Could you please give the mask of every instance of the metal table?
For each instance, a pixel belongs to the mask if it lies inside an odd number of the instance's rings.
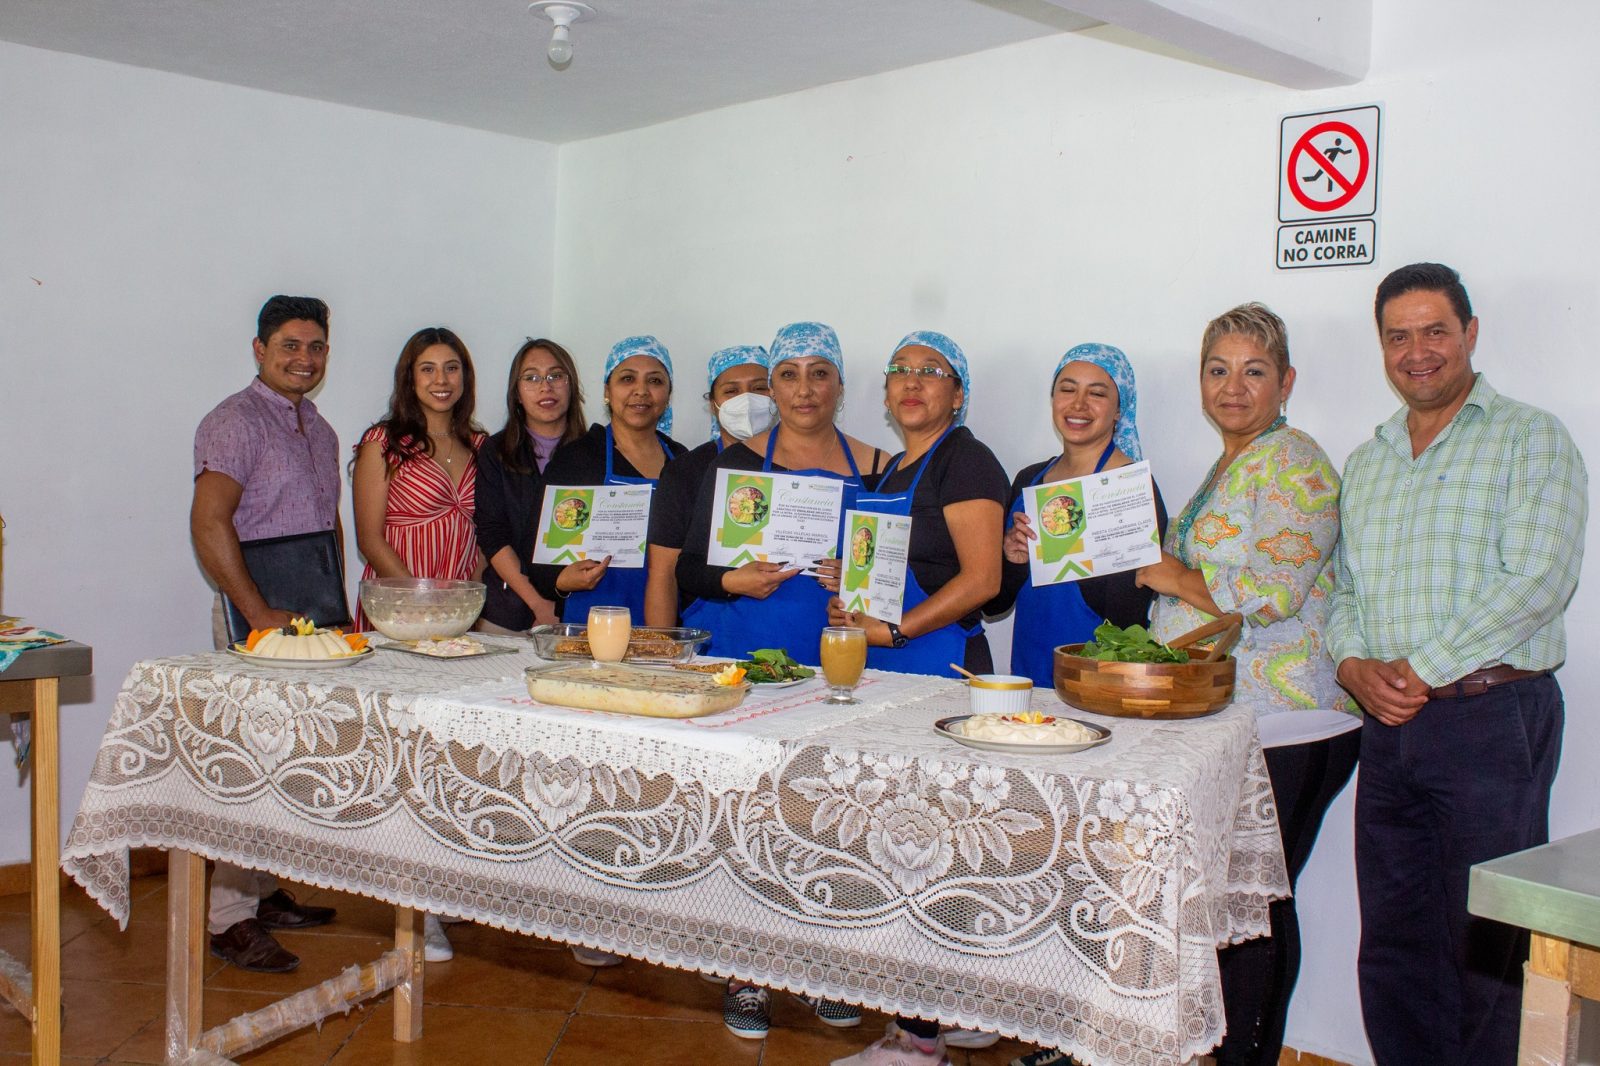
[[[1595,830],[1474,866],[1471,870],[1468,905],[1470,913],[1532,930],[1531,953],[1526,969],[1518,1064],[1576,1066],[1580,998],[1600,1001],[1600,830]]]
[[[32,716],[31,831],[31,972],[0,951],[0,993],[30,1022],[32,1029],[32,1062],[52,1066],[60,1062],[61,1014],[59,884],[60,855],[59,802],[59,680],[64,677],[87,676],[92,672],[92,648],[72,641],[23,651],[18,659],[0,675],[0,711]]]

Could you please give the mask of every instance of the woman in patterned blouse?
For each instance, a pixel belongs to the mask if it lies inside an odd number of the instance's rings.
[[[1246,623],[1237,651],[1236,699],[1254,708],[1276,801],[1291,886],[1308,858],[1323,815],[1352,774],[1359,749],[1359,717],[1337,682],[1323,636],[1330,608],[1333,551],[1339,535],[1339,476],[1326,454],[1308,434],[1287,424],[1285,410],[1295,382],[1283,321],[1259,302],[1236,307],[1209,323],[1202,339],[1200,385],[1203,410],[1221,434],[1224,450],[1187,506],[1167,530],[1161,561],[1138,571],[1138,582],[1158,593],[1151,626],[1158,640],[1168,640],[1223,613],[1238,612]],[[1278,1063],[1288,1005],[1299,968],[1299,930],[1292,898],[1270,907],[1271,934],[1219,952],[1228,1034],[1215,1054],[1218,1065]]]

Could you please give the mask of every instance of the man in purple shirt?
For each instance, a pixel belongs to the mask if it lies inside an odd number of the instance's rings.
[[[328,308],[321,299],[278,295],[261,308],[253,349],[259,375],[243,390],[227,398],[202,420],[195,437],[191,533],[200,564],[220,591],[213,614],[213,638],[218,649],[227,643],[221,620],[221,594],[225,594],[256,630],[288,625],[290,613],[266,601],[246,568],[241,541],[333,530],[339,535],[338,505],[340,489],[337,435],[307,396],[321,384],[327,365]],[[218,862],[213,875],[208,925],[211,953],[249,971],[286,972],[298,966],[299,959],[276,942],[267,928],[299,929],[325,924],[334,918],[333,908],[301,906],[267,874]]]

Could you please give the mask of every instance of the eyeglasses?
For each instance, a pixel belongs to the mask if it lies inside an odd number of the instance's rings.
[[[540,384],[547,383],[554,389],[569,382],[570,376],[566,371],[559,369],[554,369],[544,376],[532,371],[520,375],[519,380],[521,384],[537,388]]]
[[[903,376],[913,376],[925,379],[943,379],[958,378],[957,374],[935,366],[912,367],[899,364],[889,364],[884,368],[883,372],[886,377]]]

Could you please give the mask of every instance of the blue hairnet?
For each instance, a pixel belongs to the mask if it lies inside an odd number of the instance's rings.
[[[962,389],[962,404],[955,417],[954,424],[959,425],[963,424],[969,408],[971,392],[970,375],[967,358],[957,343],[944,334],[932,331],[916,331],[906,335],[895,347],[891,357],[909,346],[920,346],[929,348],[944,357],[958,376]]]
[[[805,357],[820,357],[833,364],[838,371],[841,383],[845,380],[842,353],[836,332],[828,325],[817,322],[797,322],[782,327],[777,333],[771,345],[769,367],[774,369],[782,361]]]
[[[709,358],[707,370],[708,392],[714,389],[716,380],[727,370],[744,365],[754,365],[769,369],[770,363],[767,350],[757,345],[742,345],[725,348],[716,352]],[[715,413],[711,419],[711,436],[714,440],[721,432]]]
[[[1116,447],[1133,462],[1143,459],[1136,421],[1137,411],[1137,390],[1133,369],[1125,354],[1114,346],[1094,343],[1076,345],[1067,351],[1058,363],[1051,377],[1052,385],[1064,367],[1071,362],[1084,362],[1099,367],[1111,378],[1118,392],[1120,412],[1113,436]]]
[[[670,356],[666,348],[655,336],[641,335],[626,338],[614,345],[608,356],[604,367],[603,382],[608,382],[615,368],[628,358],[641,355],[656,359],[664,367],[670,383],[673,379],[673,368]],[[657,425],[658,432],[670,433],[673,418],[670,402]]]

